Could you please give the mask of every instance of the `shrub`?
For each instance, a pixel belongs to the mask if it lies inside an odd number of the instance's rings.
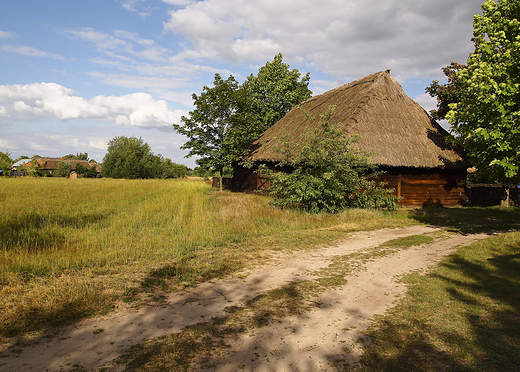
[[[312,213],[323,212],[335,213],[347,208],[363,208],[396,209],[398,198],[392,194],[394,189],[385,189],[374,180],[381,172],[376,171],[368,153],[353,149],[351,145],[360,141],[360,136],[351,136],[342,131],[342,124],[331,124],[330,119],[335,107],[331,105],[324,114],[320,116],[320,122],[314,126],[315,118],[308,113],[304,113],[307,119],[311,124],[311,130],[303,134],[299,143],[289,142],[287,136],[281,138],[281,148],[274,149],[284,155],[284,160],[277,165],[294,169],[289,173],[270,169],[265,166],[260,168],[260,172],[270,180],[268,191],[274,197],[273,204],[280,207],[301,209]]]

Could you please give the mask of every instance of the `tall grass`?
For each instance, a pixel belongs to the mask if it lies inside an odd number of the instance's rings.
[[[269,208],[267,197],[216,192],[203,182],[176,180],[47,179],[0,179],[0,315],[0,333],[6,335],[25,332],[108,309],[121,295],[137,288],[140,284],[163,280],[184,284],[233,271],[274,249],[296,249],[333,240],[349,231],[398,226],[414,223],[403,214],[388,215],[369,211],[352,211],[334,215],[311,215]],[[40,295],[45,301],[37,301]]]

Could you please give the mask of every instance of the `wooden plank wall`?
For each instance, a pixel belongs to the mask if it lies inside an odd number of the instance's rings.
[[[381,180],[388,182],[386,187],[396,189],[395,194],[402,198],[399,204],[403,206],[418,206],[432,204],[447,206],[454,206],[461,205],[466,199],[464,178],[457,175],[445,175],[432,173],[434,174],[396,174],[398,175],[386,174],[379,176]]]

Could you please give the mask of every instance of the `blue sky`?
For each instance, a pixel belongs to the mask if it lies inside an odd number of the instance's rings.
[[[200,93],[203,86],[212,84],[215,72],[226,78],[231,74],[240,82],[280,52],[284,55],[284,62],[304,73],[311,73],[310,89],[317,94],[375,72],[389,69],[408,95],[428,110],[434,108],[436,102],[423,92],[433,79],[443,80],[441,69],[452,61],[465,62],[473,47],[471,40],[473,14],[481,14],[481,0],[253,0],[7,0],[0,3],[0,151],[10,151],[13,157],[38,155],[57,157],[71,153],[88,152],[91,158],[101,161],[106,152],[107,142],[116,136],[141,136],[155,153],[191,167],[195,166],[194,158],[183,158],[187,152],[179,149],[186,139],[175,133],[171,125],[192,109],[191,93]]]

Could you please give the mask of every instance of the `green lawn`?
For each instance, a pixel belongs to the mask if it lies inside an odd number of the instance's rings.
[[[520,371],[520,233],[513,232],[490,238],[463,248],[443,261],[436,269],[427,276],[411,275],[406,280],[411,286],[407,298],[379,322],[366,334],[374,340],[374,346],[367,349],[363,359],[363,371]]]

